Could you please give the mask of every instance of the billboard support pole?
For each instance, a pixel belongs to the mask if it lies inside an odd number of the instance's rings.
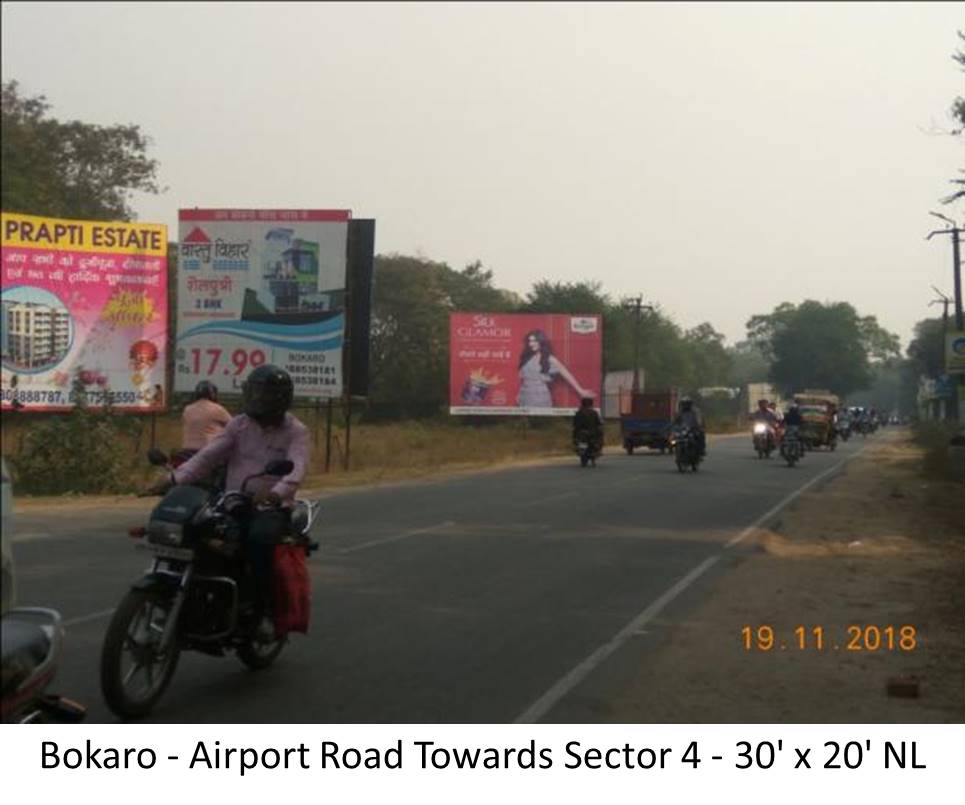
[[[156,432],[157,416],[156,412],[152,411],[151,414],[151,426],[150,447],[155,449],[156,445]]]
[[[331,458],[332,431],[333,411],[333,399],[330,397],[328,401],[326,416],[326,434],[325,457],[325,470],[326,474],[330,472]]]

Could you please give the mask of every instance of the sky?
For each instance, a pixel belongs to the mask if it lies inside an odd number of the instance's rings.
[[[915,322],[938,311],[930,285],[952,294],[952,258],[948,237],[924,240],[941,223],[927,214],[934,209],[965,221],[965,209],[940,205],[965,161],[965,138],[949,137],[951,100],[965,93],[965,75],[951,59],[965,25],[964,4],[581,4],[43,3],[2,3],[2,77],[19,81],[24,94],[45,94],[55,117],[100,124],[135,123],[150,137],[163,194],[134,196],[138,219],[176,227],[178,207],[348,208],[355,217],[376,218],[376,252],[413,254],[461,267],[477,259],[494,272],[494,284],[524,294],[537,280],[598,280],[612,297],[641,294],[687,328],[708,320],[733,343],[744,337],[746,320],[785,301],[846,300],[907,342]]]

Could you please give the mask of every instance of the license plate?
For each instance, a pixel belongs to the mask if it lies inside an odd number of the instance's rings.
[[[141,542],[136,544],[137,550],[147,551],[161,558],[172,559],[184,561],[191,561],[195,555],[192,549],[169,546],[165,546],[153,543]]]
[[[581,450],[585,450],[588,448],[588,444],[584,443],[580,443],[577,447]]]

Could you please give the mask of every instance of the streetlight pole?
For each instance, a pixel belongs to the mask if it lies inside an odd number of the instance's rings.
[[[938,304],[943,305],[942,330],[942,354],[941,365],[943,373],[947,360],[946,352],[947,348],[948,316],[948,308],[953,301],[933,285],[932,289],[937,293],[940,298],[929,303],[929,307]],[[945,416],[947,417],[947,407]],[[955,399],[951,402],[955,403]]]

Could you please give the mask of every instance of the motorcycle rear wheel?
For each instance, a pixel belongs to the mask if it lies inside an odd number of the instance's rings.
[[[129,591],[117,608],[107,630],[101,654],[100,680],[102,693],[110,710],[117,715],[126,718],[135,718],[148,714],[163,694],[175,671],[181,652],[176,642],[166,656],[158,654],[157,645],[168,617],[168,601],[158,591],[133,589]],[[140,675],[147,683],[139,686],[135,682]],[[125,670],[125,658],[133,664]],[[163,613],[164,618],[156,619],[158,613]]]

